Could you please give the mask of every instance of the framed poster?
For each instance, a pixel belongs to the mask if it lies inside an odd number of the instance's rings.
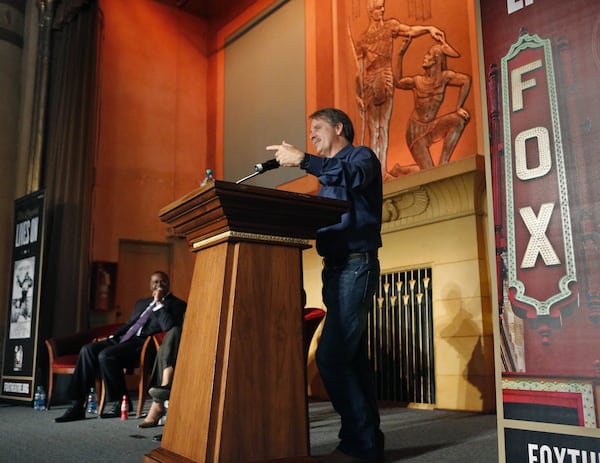
[[[4,356],[0,397],[21,400],[32,400],[34,392],[35,370],[37,351],[37,340],[39,313],[39,299],[42,268],[44,225],[44,191],[39,191],[16,200],[14,210],[14,229],[9,297],[7,302],[9,306],[4,349]]]

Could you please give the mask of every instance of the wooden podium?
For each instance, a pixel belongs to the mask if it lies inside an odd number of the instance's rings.
[[[161,220],[171,225],[177,234],[185,235],[191,250],[196,253],[194,270],[176,369],[161,446],[143,457],[145,463],[199,462],[226,463],[276,461],[310,462],[305,360],[303,349],[303,309],[301,305],[302,269],[302,250],[307,248],[317,229],[338,222],[348,206],[346,202],[258,187],[215,181],[214,185],[197,189],[162,209],[160,213]]]

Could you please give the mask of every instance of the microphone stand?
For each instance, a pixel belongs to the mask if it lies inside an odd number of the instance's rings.
[[[245,181],[250,179],[257,175],[261,174],[263,172],[261,171],[255,171],[255,172],[251,174],[236,181],[235,183],[238,184],[245,182]]]

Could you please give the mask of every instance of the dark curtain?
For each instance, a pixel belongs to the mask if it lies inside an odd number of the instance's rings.
[[[57,5],[51,37],[47,105],[42,170],[42,187],[46,192],[46,209],[47,215],[44,269],[41,298],[40,339],[67,334],[87,327],[89,310],[89,288],[91,211],[92,203],[93,169],[95,157],[97,116],[97,57],[99,21],[98,0],[63,0]]]

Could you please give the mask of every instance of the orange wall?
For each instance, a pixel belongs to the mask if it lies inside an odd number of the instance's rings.
[[[151,0],[100,0],[103,16],[103,29],[100,41],[100,120],[93,220],[92,260],[117,261],[119,239],[165,242],[166,225],[158,219],[158,210],[198,186],[206,166],[207,142],[206,138],[207,90],[206,23],[202,20]]]
[[[165,226],[158,218],[159,209],[197,186],[206,167],[214,168],[217,179],[222,171],[223,119],[223,39],[272,4],[274,0],[257,0],[235,19],[220,27],[153,0],[129,0],[125,3],[121,0],[99,0],[105,18],[101,41],[100,90],[101,106],[94,207],[92,260],[118,261],[118,240],[165,241]],[[307,47],[306,75],[307,115],[319,107],[335,105],[347,110],[360,131],[360,119],[355,100],[355,65],[348,33],[348,25],[355,40],[367,26],[366,1],[305,0]],[[472,117],[457,147],[453,160],[481,151],[481,121],[476,57],[472,51],[475,40],[473,13],[468,0],[450,0],[446,5],[433,4],[432,16],[426,20],[411,18],[406,6],[387,1],[385,17],[398,19],[407,24],[430,24],[444,30],[449,41],[461,54],[461,58],[449,60],[449,66],[473,77],[473,87],[465,105]],[[412,95],[405,91],[395,90],[387,166],[413,163],[404,138],[406,122],[412,108]],[[423,54],[432,41],[426,36],[414,40],[407,55],[406,73],[419,73]],[[303,181],[289,189],[315,191],[316,183]],[[397,38],[394,44],[394,60],[401,40]],[[449,104],[456,101],[455,93],[449,91]]]
[[[357,69],[349,33],[355,42],[368,27],[367,0],[305,0],[306,54],[306,115],[324,106],[336,106],[348,112],[355,124],[356,144],[361,140],[361,119],[356,99],[356,81]],[[442,3],[420,0],[419,5],[431,5],[430,15],[425,18],[412,15],[407,2],[386,2],[384,19],[394,18],[407,25],[427,25],[436,27],[444,32],[450,45],[461,54],[458,58],[448,58],[448,68],[469,75],[472,79],[470,91],[464,106],[471,116],[450,161],[467,157],[483,152],[484,122],[480,93],[475,12],[471,0],[449,0]],[[219,167],[223,157],[223,94],[224,52],[222,48],[224,38],[272,4],[274,0],[257,0],[251,7],[217,31],[216,45],[210,46],[217,51],[211,58],[210,70],[211,76],[210,87],[215,89],[209,110],[210,134],[217,134],[208,141],[215,156],[215,166]],[[405,134],[407,123],[414,106],[412,91],[395,89],[393,106],[389,129],[389,144],[386,167],[389,173],[385,178],[387,182],[417,168],[407,145]],[[421,66],[425,52],[436,42],[428,34],[413,39],[404,60],[405,75],[423,74]],[[453,111],[458,100],[459,88],[448,86],[444,101],[438,115]],[[318,186],[315,180],[300,179],[281,186],[285,189],[304,192],[314,192]],[[432,157],[437,166],[442,143],[438,142],[431,146]],[[394,39],[393,64],[395,70],[397,56],[403,37]],[[401,173],[394,167],[402,167]],[[367,134],[365,144],[370,142]],[[309,150],[312,145],[307,139]]]

